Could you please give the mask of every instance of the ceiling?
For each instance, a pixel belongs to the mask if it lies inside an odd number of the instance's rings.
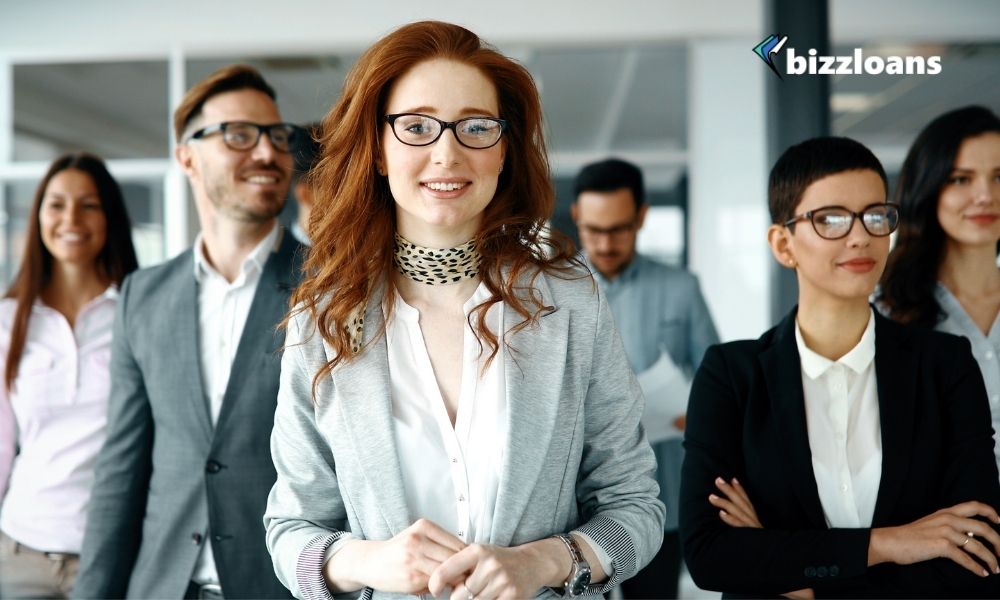
[[[651,187],[670,188],[685,170],[688,50],[684,42],[593,47],[521,47],[508,52],[520,59],[536,78],[543,98],[550,155],[556,175],[571,175],[582,164],[614,153],[634,158],[646,170]],[[48,160],[59,151],[84,148],[110,158],[168,158],[171,112],[168,103],[168,64],[164,61],[59,64],[14,65],[15,160]],[[1000,44],[964,43],[894,47],[864,46],[865,55],[910,53],[941,54],[944,69],[936,76],[835,76],[832,82],[832,133],[855,137],[875,148],[891,170],[901,162],[903,153],[918,130],[934,116],[950,108],[978,102],[1000,111]],[[255,64],[276,89],[285,119],[301,123],[319,120],[335,100],[356,54],[345,53],[320,56],[257,57],[246,55],[186,61],[185,81],[197,81],[219,66],[237,61]],[[835,54],[851,54],[853,47],[838,47]]]

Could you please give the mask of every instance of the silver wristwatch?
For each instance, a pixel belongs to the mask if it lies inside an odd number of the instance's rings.
[[[556,534],[551,537],[560,539],[566,546],[570,553],[573,563],[572,568],[563,586],[563,596],[576,597],[583,595],[590,584],[592,572],[589,564],[584,557],[576,540],[569,535],[563,534]]]

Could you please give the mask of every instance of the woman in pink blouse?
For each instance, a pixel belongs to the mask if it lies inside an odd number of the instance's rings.
[[[0,357],[5,367],[0,391],[0,597],[67,597],[74,582],[95,458],[103,442],[108,394],[110,347],[117,291],[125,276],[138,267],[122,192],[99,158],[82,152],[63,156],[54,161],[37,188],[28,225],[24,255],[18,275],[0,305]]]

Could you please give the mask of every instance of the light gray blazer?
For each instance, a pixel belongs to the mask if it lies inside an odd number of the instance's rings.
[[[605,301],[590,276],[570,280],[539,274],[533,285],[543,304],[557,308],[533,326],[507,336],[515,352],[504,350],[509,432],[490,544],[511,547],[572,530],[585,532],[611,556],[614,569],[606,583],[590,586],[592,595],[605,592],[649,562],[662,542],[664,507],[657,497],[654,457],[640,424],[643,400]],[[386,540],[416,521],[408,510],[394,438],[385,336],[320,382],[316,404],[310,395],[313,376],[332,355],[307,316],[299,314],[289,328],[271,444],[277,475],[264,518],[268,545],[278,577],[298,598],[330,598],[322,573],[325,550],[347,531],[363,539]],[[378,299],[366,307],[365,343],[377,333],[384,319]],[[519,323],[522,318],[505,304],[504,323]],[[365,588],[364,598],[390,596]]]

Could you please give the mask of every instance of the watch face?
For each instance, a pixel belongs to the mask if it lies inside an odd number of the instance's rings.
[[[585,593],[591,581],[591,570],[589,566],[581,565],[570,581],[568,587],[571,596],[579,596]]]

